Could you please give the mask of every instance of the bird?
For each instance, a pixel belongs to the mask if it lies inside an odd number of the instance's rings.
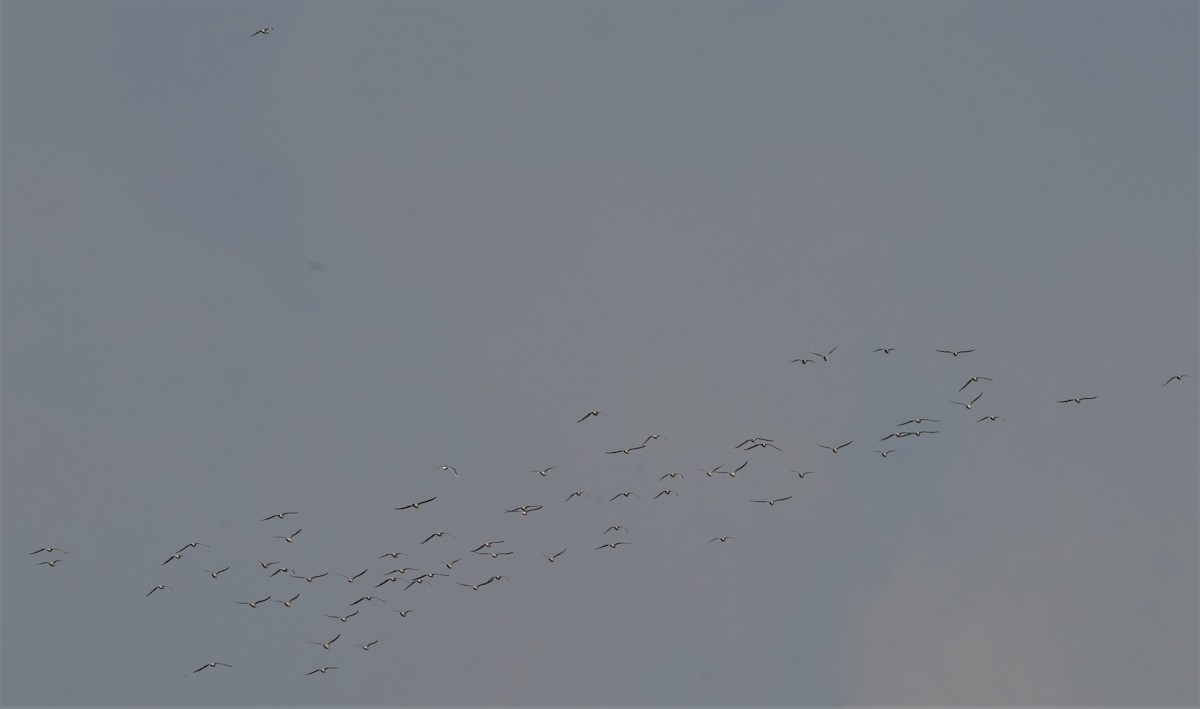
[[[293,574],[290,574],[291,578],[302,579],[310,583],[317,579],[328,575],[328,572],[324,572],[311,576],[305,576]]]
[[[378,642],[378,640],[365,644],[361,646],[360,647],[365,651],[369,651],[369,650],[372,646]]]
[[[564,502],[568,501],[575,497],[580,496],[586,496],[591,497],[586,492],[582,491],[576,491],[572,492]]]
[[[331,666],[326,666],[324,667],[318,668],[306,673],[306,676],[311,675],[318,673],[325,673],[330,670],[335,670],[339,667]]]
[[[214,668],[218,666],[228,667],[232,667],[231,665],[221,662],[213,662],[209,662],[197,669],[192,672],[196,673],[208,668]]]
[[[656,494],[653,499],[657,499],[662,496],[666,495],[670,495],[674,494],[677,495],[678,493],[672,489],[665,489]]]
[[[346,576],[339,573],[336,574],[346,579],[348,582],[353,583],[356,579],[360,577],[366,573],[368,569],[364,569],[364,570],[352,576]]]
[[[447,466],[443,465],[438,469],[445,471],[449,471],[453,473],[456,478],[459,477],[458,471],[452,466]]]
[[[730,540],[734,540],[734,538],[730,536],[724,536],[722,537],[716,537],[709,540],[709,543],[715,542],[719,542],[724,543]]]
[[[1178,374],[1180,375],[1175,375],[1169,378],[1162,386],[1164,387],[1172,381],[1182,381],[1184,378],[1190,376],[1187,374]]]
[[[247,605],[251,608],[257,608],[258,604],[265,602],[270,600],[270,596],[265,598],[257,601],[252,602],[248,602],[234,601],[238,604]]]
[[[527,505],[505,511],[506,513],[519,512],[523,515],[528,515],[529,512],[536,511],[542,509],[543,505]]]
[[[828,353],[822,354],[815,352],[810,351],[809,353],[817,357],[819,357],[825,362],[829,362],[828,358],[837,348],[836,344]]]
[[[413,612],[412,608],[407,610],[394,610],[393,612],[399,613],[402,618],[406,618],[409,614]]]
[[[414,502],[404,506],[395,508],[397,510],[415,509],[419,509],[421,505],[429,503],[437,499],[436,496],[418,502]]]
[[[796,472],[800,479],[803,479],[806,475],[810,475],[815,473],[812,471],[806,471],[802,472],[793,469],[791,472]]]
[[[768,442],[759,442],[751,445],[743,450],[750,450],[756,448],[763,448],[770,447],[782,452],[782,449],[776,445],[772,443]]]
[[[378,588],[390,582],[396,582],[398,581],[397,577],[390,575],[382,581],[375,585],[375,588]]]
[[[348,619],[353,617],[359,613],[357,610],[345,616],[332,615],[326,614],[326,617],[333,618],[338,620],[344,623],[348,621]]]
[[[494,559],[501,555],[510,555],[514,553],[513,551],[506,551],[502,552],[475,552],[482,555],[487,555]],[[439,574],[444,576],[446,574]]]
[[[293,603],[302,595],[298,593],[291,598],[287,600],[281,600],[275,598],[273,602],[281,603],[287,608],[291,608]]]
[[[606,534],[611,531],[623,531],[628,532],[628,530],[625,526],[621,525],[614,525],[607,528],[603,534]]]
[[[883,457],[885,458],[891,453],[897,452],[893,449],[884,451],[874,450],[873,452],[879,453]]]
[[[977,376],[973,376],[957,391],[961,391],[960,392],[972,383],[983,381],[993,381],[992,378]]]
[[[1099,398],[1096,396],[1089,396],[1085,397],[1080,397],[1070,398],[1063,400],[1059,400],[1058,403],[1074,403],[1078,404],[1084,401],[1093,400]]]
[[[802,365],[814,362],[815,360],[803,358],[798,358],[790,361],[793,363],[800,362]]]
[[[971,402],[967,403],[953,401],[949,402],[964,406],[966,410],[970,410],[977,401],[982,397],[982,393],[973,398]]]
[[[379,600],[386,603],[385,599],[369,595],[367,596],[363,596],[348,605],[352,606],[364,601],[368,601]]]
[[[903,426],[907,425],[914,424],[918,425],[925,422],[941,422],[933,419],[925,418],[918,418],[916,419],[912,419],[896,425]]]
[[[654,434],[647,436],[642,445],[645,446],[651,440],[658,440],[661,436],[658,434]]]
[[[218,579],[219,575],[229,570],[230,566],[228,566],[220,570],[216,571],[203,570],[210,574],[213,579]]]
[[[816,444],[820,447],[827,449],[836,454],[839,450],[850,445],[854,441],[850,441],[846,443],[838,446],[833,447],[820,444]]]
[[[209,547],[209,545],[196,541],[194,541],[180,548],[176,553],[180,553],[187,549],[192,548],[197,548],[198,546],[202,546]]]
[[[318,642],[314,641],[307,641],[311,644],[316,644],[321,646],[328,651],[334,643],[340,638],[340,632],[335,638],[325,643]],[[335,616],[327,616],[330,617],[337,617]]]
[[[987,415],[977,420],[977,423],[985,420],[994,421],[998,420],[1002,421],[1006,420],[1003,417],[995,415]]]
[[[662,475],[658,480],[660,481],[668,477],[673,478],[680,478],[682,474],[679,472],[672,472]]]
[[[402,552],[389,552],[379,556],[378,559],[381,559],[386,557],[390,557],[395,559],[399,556],[405,554]]]
[[[68,554],[69,553],[60,548],[50,547],[46,547],[30,552],[31,555],[41,553],[43,552],[54,553],[56,552],[64,554]]]
[[[888,435],[883,438],[879,439],[880,442],[885,441],[891,438],[899,438],[911,435],[913,435],[912,432],[901,431],[897,431]]]
[[[160,565],[165,565],[170,562],[176,560],[183,558],[191,558],[186,555],[180,553],[176,553],[171,556],[165,561]]]
[[[616,454],[618,453],[629,454],[633,451],[643,449],[646,447],[645,443],[641,444],[641,445],[628,448],[615,450],[611,451],[606,451],[605,454]]]
[[[390,576],[394,574],[398,574],[402,575],[410,571],[416,571],[420,569],[413,567],[401,567],[387,572],[386,576]]]
[[[964,350],[942,350],[934,350],[937,352],[950,354],[955,357],[956,357],[962,354],[970,353],[975,351],[974,349]]]
[[[548,472],[556,468],[554,466],[550,466],[550,467],[543,469],[530,471],[538,474],[543,477],[547,476]]]
[[[487,541],[482,544],[471,551],[474,553],[486,548],[489,548],[496,544],[504,543],[504,540],[498,540],[494,541]]]
[[[272,519],[282,519],[288,515],[299,514],[295,511],[290,511],[288,512],[283,512],[274,514],[266,518],[264,518],[260,521],[268,521]]]
[[[588,418],[594,416],[604,415],[604,412],[596,410],[588,411],[584,416],[577,420],[577,423],[582,422]]]
[[[288,543],[292,543],[295,536],[297,536],[303,529],[298,529],[290,535],[284,536],[275,536],[272,538],[277,538],[284,539]]]
[[[913,435],[919,437],[924,434],[935,434],[939,432],[935,430],[918,430],[914,431],[908,433],[908,435]]]
[[[263,28],[259,29],[254,33],[250,36],[256,36],[260,34],[265,35],[269,34],[274,28],[268,27]]]
[[[610,498],[610,502],[620,497],[628,498],[630,496],[641,497],[630,491],[624,491],[617,494]]]
[[[269,577],[272,577],[281,573],[286,573],[290,575],[295,572],[287,567],[280,567],[271,573]]]
[[[712,469],[699,469],[700,471],[705,473],[708,477],[713,477],[717,473],[726,473],[729,471],[722,471],[721,469],[724,464],[722,464]]]
[[[737,473],[744,469],[748,465],[748,461],[746,461],[732,471],[715,471],[718,472],[722,472],[728,474],[731,478],[737,476]]]
[[[257,563],[259,563],[261,567],[265,570],[269,570],[269,567],[280,562],[276,561],[266,562],[261,562],[261,561]]]
[[[777,503],[791,499],[793,497],[790,495],[788,496],[771,500],[751,500],[752,502],[769,504],[767,505],[771,506]]]
[[[566,551],[566,547],[563,550],[555,554],[551,555],[545,555],[550,563],[554,563],[558,556],[562,555]]]
[[[889,354],[895,350],[895,348],[878,348],[874,350],[871,353],[882,352],[885,354]]]
[[[150,590],[145,596],[148,597],[157,591],[162,590],[174,590],[170,587],[165,585],[157,585]]]
[[[616,549],[618,546],[630,544],[630,542],[623,542],[618,542],[603,544],[595,548],[597,550],[607,548]]]
[[[444,566],[445,565],[447,569],[452,569],[453,567],[457,562],[462,560],[461,556],[460,558],[454,560],[449,562],[444,562]]]
[[[461,582],[455,582],[459,585],[467,587],[473,590],[477,590],[481,587],[490,583],[495,579],[490,578],[484,582],[474,585]]]
[[[421,544],[425,543],[436,537],[449,536],[453,538],[458,538],[448,532],[440,531],[432,534],[423,540]]]

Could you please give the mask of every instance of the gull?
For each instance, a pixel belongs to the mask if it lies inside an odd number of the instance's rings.
[[[453,466],[447,466],[443,465],[438,469],[445,471],[449,471],[453,473],[455,477],[459,477],[458,471]]]
[[[608,527],[603,534],[606,534],[611,531],[623,531],[628,532],[628,529],[622,525],[616,525]]]
[[[972,383],[983,381],[993,381],[992,378],[977,376],[973,376],[957,391],[961,391],[960,392]]]
[[[290,599],[284,600],[274,599],[274,601],[283,604],[287,608],[291,608],[293,603],[302,595],[298,593]]]
[[[364,569],[364,570],[352,576],[346,576],[339,573],[336,574],[346,579],[348,582],[353,583],[356,579],[360,577],[366,573],[368,569]]]
[[[889,354],[895,350],[895,348],[878,348],[874,350],[873,349],[872,353],[878,352],[882,352],[885,354]]]
[[[756,448],[763,448],[770,447],[780,451],[783,449],[769,442],[759,442],[751,445],[743,450],[750,450]]]
[[[335,670],[339,667],[329,666],[325,666],[306,673],[306,676],[311,675],[318,673],[325,673],[330,670]]]
[[[225,663],[219,662],[209,662],[194,671],[193,673],[196,673],[208,668],[214,668],[218,666],[229,667],[233,667],[230,665]]]
[[[455,582],[459,585],[470,588],[473,590],[479,590],[479,588],[490,583],[495,579],[489,578],[487,581],[474,585],[461,582]]]
[[[1002,421],[1006,420],[1003,417],[995,415],[986,415],[981,418],[977,420],[977,423],[985,420],[994,421],[998,420]]]
[[[793,363],[800,362],[802,365],[814,362],[815,360],[803,358],[798,358],[791,361]]]
[[[286,516],[295,514],[299,513],[294,511],[290,511],[288,512],[283,512],[274,514],[266,518],[264,518],[260,521],[268,521],[272,519],[282,519]]]
[[[1078,404],[1088,400],[1093,400],[1097,398],[1096,396],[1089,396],[1085,397],[1080,397],[1070,398],[1063,400],[1059,400],[1058,403],[1076,403]]]
[[[890,453],[893,453],[897,451],[893,449],[891,450],[884,451],[874,450],[873,452],[879,453],[882,457],[886,458]]]
[[[399,556],[405,554],[402,552],[389,552],[378,557],[379,560],[386,557],[390,557],[395,559]]]
[[[566,551],[566,547],[563,550],[553,555],[545,555],[549,562],[554,563],[557,557]]]
[[[911,424],[916,424],[918,425],[925,422],[941,422],[933,419],[923,418],[918,418],[916,419],[912,419],[898,424],[898,426],[903,426]]]
[[[444,562],[444,564],[448,570],[453,568],[454,564],[458,563],[457,562],[462,560],[461,556],[460,558],[454,560],[450,562]]]
[[[966,410],[970,410],[977,401],[982,397],[982,393],[973,398],[971,402],[967,403],[953,401],[949,402],[964,406]]]
[[[630,542],[623,542],[617,542],[604,544],[595,548],[597,550],[607,548],[616,549],[618,546],[630,544]]]
[[[788,500],[792,498],[790,494],[789,496],[775,499],[771,500],[751,500],[752,502],[769,504],[767,505],[772,506],[776,503]]]
[[[250,36],[256,36],[260,34],[265,35],[269,34],[274,28],[269,27],[265,27],[258,30]]]
[[[402,575],[410,571],[416,571],[420,569],[413,567],[400,567],[402,568],[392,570],[387,572],[386,576],[390,576],[394,574],[398,574]]]
[[[568,501],[573,498],[579,496],[589,496],[586,492],[582,491],[574,491],[569,496],[564,502]]]
[[[791,472],[797,473],[800,479],[803,479],[806,475],[810,475],[815,473],[812,471],[806,471],[802,472],[793,469]]]
[[[629,454],[633,451],[642,449],[646,447],[645,443],[641,444],[641,445],[628,448],[615,450],[611,451],[606,451],[605,454],[615,454],[620,453]]]
[[[165,565],[170,562],[176,560],[183,558],[191,558],[186,555],[180,553],[176,553],[171,556],[165,561],[160,565]]]
[[[822,354],[815,352],[810,351],[810,354],[821,358],[825,362],[829,362],[828,358],[837,348],[836,344],[835,347],[831,349],[828,353]]]
[[[54,553],[56,552],[64,554],[68,554],[69,553],[60,548],[50,547],[46,547],[30,552],[31,555],[40,553],[45,552]]]
[[[590,417],[595,416],[603,415],[603,412],[597,410],[593,410],[588,412],[582,417],[578,419],[577,423],[582,422]]]
[[[548,472],[556,468],[555,466],[551,466],[544,469],[529,471],[531,472],[538,473],[539,475],[544,477],[547,476]]]
[[[287,567],[281,567],[272,572],[269,577],[272,577],[280,573],[286,573],[290,575],[295,571]]]
[[[251,608],[257,608],[258,604],[265,602],[270,600],[270,596],[265,598],[257,601],[252,602],[248,602],[234,601],[238,604],[247,605]]]
[[[658,434],[654,434],[647,436],[642,445],[644,447],[651,440],[658,440],[661,436]]]
[[[357,610],[345,616],[332,615],[326,614],[326,617],[333,618],[338,620],[344,623],[348,621],[348,619],[353,617],[360,612]],[[332,644],[333,640],[329,642]],[[337,638],[333,639],[336,640]]]
[[[365,651],[369,651],[370,647],[372,646],[378,642],[378,640],[365,644],[361,646],[360,647]]]
[[[175,553],[180,553],[187,549],[192,548],[197,548],[198,546],[202,546],[209,547],[209,545],[200,542],[194,541],[182,547]]]
[[[36,565],[47,565],[51,568],[55,568],[63,559],[56,559],[54,560],[40,562]]]
[[[340,638],[340,633],[331,640],[326,643],[322,643],[314,641],[307,641],[311,644],[316,644],[322,646],[325,650],[329,650],[336,640]],[[329,617],[337,617],[335,616],[326,616]]]
[[[670,472],[672,473],[667,473],[660,477],[659,481],[669,477],[672,478],[681,478],[681,472]]]
[[[295,536],[297,536],[303,529],[298,529],[290,535],[286,536],[275,536],[272,538],[277,538],[284,539],[288,543],[292,543]]]
[[[165,585],[157,585],[151,589],[149,593],[146,594],[146,597],[148,597],[155,592],[161,590],[174,590],[170,587]]]
[[[411,503],[402,507],[394,508],[397,510],[415,509],[419,509],[421,505],[423,505],[433,501],[437,499],[436,496],[417,502]]]
[[[328,572],[323,572],[317,575],[309,576],[305,576],[293,574],[288,574],[293,578],[302,579],[310,583],[317,579],[328,575]]]
[[[390,576],[374,586],[378,588],[390,582],[397,582],[397,577],[388,575]]]
[[[420,580],[431,579],[438,576],[445,577],[449,577],[449,575],[444,573],[436,572],[427,572],[416,578]],[[510,554],[513,552],[505,552]]]
[[[1169,378],[1162,386],[1164,387],[1172,381],[1182,381],[1184,378],[1190,376],[1187,374],[1178,374],[1180,375],[1175,375]]]
[[[661,491],[655,495],[653,499],[657,499],[663,495],[667,495],[678,494],[677,492],[672,489],[667,489]]]
[[[514,553],[513,551],[506,551],[502,552],[475,552],[482,555],[487,555],[494,559],[501,555],[510,555]],[[444,576],[446,574],[439,574]]]
[[[509,580],[506,576],[500,575],[495,575],[491,577],[491,581],[505,581]]]
[[[734,538],[730,536],[724,536],[722,537],[717,537],[709,540],[709,543],[714,542],[719,542],[724,543],[730,540],[734,540]]]
[[[409,609],[407,610],[394,610],[393,612],[400,614],[402,618],[406,618],[413,610]]]
[[[939,431],[931,430],[918,430],[914,431],[908,433],[908,435],[914,435],[919,437],[923,434],[935,434]]]
[[[213,579],[218,579],[219,575],[229,570],[229,566],[215,572],[207,570],[203,570],[210,574]]]
[[[898,431],[888,435],[883,438],[879,439],[880,442],[885,441],[891,438],[900,438],[914,434],[912,432]]]
[[[627,498],[630,496],[641,497],[630,491],[625,491],[615,494],[609,501],[613,501],[619,497],[623,497]]]
[[[436,537],[440,537],[448,535],[454,538],[458,538],[448,532],[440,531],[432,534],[422,541],[421,544],[425,543]]]
[[[839,450],[850,445],[854,441],[850,441],[846,443],[833,447],[820,444],[816,444],[820,447],[827,449],[836,454]]]
[[[715,473],[727,473],[727,471],[722,471],[721,469],[724,464],[722,464],[710,470],[703,469],[699,469],[700,471],[705,473],[708,477],[713,477]]]
[[[495,541],[488,541],[483,543],[479,546],[471,551],[474,553],[486,548],[490,548],[495,544],[504,543],[504,540],[497,540]]]
[[[543,505],[526,505],[514,509],[506,510],[506,513],[519,512],[524,516],[530,512],[535,511],[542,509]]]
[[[745,462],[732,471],[715,471],[718,472],[722,472],[728,474],[731,478],[736,477],[737,473],[744,469],[748,465],[748,461]]]
[[[950,354],[955,357],[959,356],[961,354],[970,353],[975,351],[973,348],[968,350],[955,350],[957,351],[949,350],[934,350],[937,352]]]
[[[265,570],[269,570],[269,567],[280,562],[276,561],[266,562],[261,562],[261,561],[257,563],[259,563],[261,567]]]
[[[379,597],[369,595],[367,596],[363,596],[348,605],[352,606],[364,601],[368,601],[379,600],[386,603],[386,600]]]

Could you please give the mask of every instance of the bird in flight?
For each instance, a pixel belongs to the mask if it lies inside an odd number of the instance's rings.
[[[993,381],[992,378],[977,376],[973,376],[957,391],[961,392],[968,386],[973,383],[981,381]]]
[[[379,560],[386,557],[390,557],[395,559],[399,556],[405,554],[402,552],[389,552],[378,557]]]
[[[283,539],[288,543],[292,543],[294,539],[303,529],[298,529],[290,535],[284,536],[274,536],[273,538]]]
[[[643,449],[647,446],[645,443],[641,444],[641,445],[628,448],[609,451],[604,452],[607,454],[618,454],[616,453],[630,454],[631,451]]]
[[[603,412],[596,410],[588,411],[584,416],[577,420],[577,423],[582,422],[590,417],[595,416],[603,415]]]
[[[982,393],[978,395],[968,403],[953,401],[949,402],[964,406],[966,410],[970,410],[977,401],[982,397]]]
[[[230,566],[228,566],[220,570],[216,571],[203,570],[210,574],[213,579],[217,579],[223,573],[229,570]]]
[[[1186,374],[1178,374],[1180,375],[1175,375],[1169,378],[1162,386],[1164,387],[1168,384],[1173,381],[1182,381],[1184,378],[1190,376]]]
[[[280,567],[271,573],[269,577],[273,577],[281,573],[291,574],[295,571],[287,567]]]
[[[273,601],[283,604],[286,608],[291,608],[293,603],[301,596],[298,592],[297,594],[290,599],[286,600],[282,600],[276,599]]]
[[[956,357],[962,354],[970,353],[975,351],[973,348],[968,350],[934,350],[938,352],[950,354],[955,357]]]
[[[770,447],[782,452],[782,449],[773,443],[769,442],[757,442],[748,446],[743,450],[750,450],[756,448],[763,448]]]
[[[507,513],[520,512],[523,516],[528,514],[529,512],[536,511],[542,509],[543,505],[528,505],[504,511]]]
[[[604,544],[595,548],[597,550],[607,548],[616,549],[618,546],[630,544],[630,542],[623,542],[617,542]]]
[[[793,497],[790,495],[788,496],[771,500],[751,500],[752,502],[769,504],[767,505],[771,506],[777,503],[791,499]]]
[[[611,531],[623,531],[628,532],[628,529],[622,525],[616,525],[608,527],[603,534],[606,534]]]
[[[380,600],[386,603],[385,599],[369,595],[368,596],[364,596],[349,604],[351,606],[355,605],[361,602],[366,601]]]
[[[368,569],[364,569],[364,570],[352,576],[346,576],[339,573],[336,574],[346,579],[348,582],[353,583],[356,579],[360,577],[366,573]]]
[[[933,419],[923,418],[918,418],[916,419],[912,419],[898,424],[898,426],[903,426],[907,425],[914,424],[918,425],[925,422],[941,422]]]
[[[494,544],[504,543],[504,540],[497,540],[493,541],[488,541],[483,543],[471,551],[473,553],[478,552],[483,549],[487,548],[491,548]]]
[[[985,420],[994,421],[998,420],[1002,421],[1006,420],[1003,417],[995,415],[987,415],[977,420],[977,423]]]
[[[891,453],[897,452],[893,449],[884,451],[874,450],[873,452],[879,453],[883,457],[885,458]]]
[[[563,553],[566,551],[566,547],[563,550],[555,554],[551,555],[545,555],[549,562],[552,563]]]
[[[564,502],[568,501],[573,498],[579,496],[589,496],[586,492],[582,491],[574,491],[569,496]]]
[[[628,496],[641,497],[630,491],[624,491],[617,494],[610,498],[610,502],[620,497],[628,498]]]
[[[404,506],[395,508],[397,510],[415,509],[419,509],[421,505],[429,503],[437,499],[436,496],[418,502],[414,502]]]
[[[459,477],[458,471],[453,466],[447,466],[443,465],[438,469],[445,471],[449,471],[453,473],[456,478]]]
[[[815,352],[810,351],[810,354],[821,358],[825,362],[829,361],[828,357],[837,349],[836,344],[828,353],[822,354]]]
[[[487,555],[494,559],[501,555],[510,555],[514,553],[513,551],[504,551],[502,552],[474,552],[483,555]],[[438,574],[444,576],[446,574]]]
[[[907,435],[914,435],[918,437],[924,434],[935,434],[939,431],[931,430],[918,430],[914,431],[908,433]]]
[[[274,514],[266,518],[264,518],[260,521],[268,521],[274,519],[282,519],[287,516],[297,514],[299,513],[294,511],[290,511],[288,512],[283,512]]]
[[[269,27],[265,27],[259,29],[254,33],[250,36],[256,36],[261,34],[264,35],[268,35],[274,28]]]
[[[873,349],[872,353],[878,352],[882,352],[885,354],[889,354],[895,350],[895,348],[878,348],[874,350]]]
[[[550,466],[548,468],[530,471],[531,472],[538,473],[541,477],[546,477],[549,471],[555,469],[555,466]]]
[[[251,608],[256,608],[259,604],[270,600],[270,596],[265,598],[257,601],[249,602],[234,601],[238,604],[247,605]]]
[[[1099,398],[1096,396],[1089,396],[1085,397],[1080,397],[1070,398],[1063,400],[1059,400],[1058,403],[1076,403],[1078,404],[1084,401],[1093,400]]]
[[[265,570],[269,570],[270,566],[281,563],[277,561],[263,562],[260,561],[259,563],[261,567]]]
[[[679,472],[671,472],[660,476],[659,481],[660,481],[669,477],[672,478],[680,478],[682,474]]]
[[[470,588],[473,590],[479,590],[479,588],[490,583],[495,579],[490,578],[484,582],[474,585],[461,582],[455,582],[459,585]]]
[[[344,623],[348,621],[348,619],[353,617],[360,612],[357,610],[345,616],[332,615],[326,614],[326,617],[333,618],[338,620]],[[338,638],[334,637],[336,638],[328,644],[332,644]],[[327,646],[326,649],[330,649]]]
[[[218,666],[229,667],[233,667],[230,665],[225,663],[219,662],[209,662],[194,671],[193,673],[196,673],[208,668],[214,668]]]
[[[306,676],[311,675],[318,673],[325,673],[330,670],[335,670],[339,667],[331,666],[326,666],[324,667],[318,668],[306,673]]]
[[[40,553],[45,552],[54,553],[56,552],[64,554],[69,554],[64,550],[59,548],[51,547],[46,547],[30,552],[31,555]]]
[[[451,570],[455,564],[462,560],[461,556],[460,558],[454,560],[449,562],[444,562],[445,567],[449,570]]]
[[[197,548],[198,546],[202,546],[209,547],[209,545],[196,541],[194,541],[180,548],[176,553],[180,553],[187,549],[192,548]]]
[[[423,544],[427,542],[436,537],[449,536],[453,538],[458,538],[448,532],[440,531],[431,534],[420,543]]]
[[[51,568],[55,568],[63,559],[55,559],[55,560],[39,562],[40,563],[36,565],[47,565]]]
[[[731,540],[734,540],[734,538],[730,536],[725,536],[723,537],[716,537],[709,540],[709,543],[715,542],[719,542],[724,543]]]
[[[393,612],[399,613],[402,618],[406,618],[409,614],[413,612],[412,608],[407,610],[394,610]]]
[[[837,446],[833,446],[833,447],[820,444],[816,444],[820,447],[827,449],[836,454],[840,450],[850,445],[853,441],[848,442]]]
[[[667,489],[661,491],[655,495],[653,499],[657,499],[662,496],[667,495],[671,495],[673,494],[677,495],[678,493],[672,489]]]
[[[165,565],[170,562],[176,560],[183,558],[190,558],[186,554],[177,553],[172,555],[165,561],[160,565]]]
[[[793,363],[800,362],[802,365],[814,362],[815,360],[803,358],[798,358],[791,361]]]
[[[372,646],[378,642],[378,640],[365,644],[361,646],[360,647],[365,651],[369,651],[369,650]]]
[[[328,575],[328,572],[323,572],[317,575],[309,576],[304,576],[293,574],[288,574],[293,578],[302,579],[310,583],[317,579]]]
[[[149,590],[151,591],[145,595],[148,597],[157,591],[162,590],[174,590],[170,587],[165,585],[158,585]]]
[[[802,472],[793,469],[791,472],[797,473],[797,474],[801,480],[807,475],[815,474],[811,471],[806,471]]]

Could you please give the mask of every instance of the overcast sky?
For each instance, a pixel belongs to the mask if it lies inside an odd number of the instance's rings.
[[[7,705],[964,705],[1197,705],[1200,623],[1198,88],[1200,5],[1188,2],[4,2],[2,5],[2,626],[0,700]],[[316,581],[269,575],[258,563],[274,561]],[[421,569],[375,589],[398,566]],[[756,435],[780,448],[736,449]],[[509,556],[470,553],[487,540]],[[880,441],[898,429],[938,432]],[[450,574],[403,588],[429,570]]]

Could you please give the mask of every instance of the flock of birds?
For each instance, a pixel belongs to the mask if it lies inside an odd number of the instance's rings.
[[[442,583],[438,579],[450,579],[461,587],[477,592],[493,584],[510,581],[506,574],[491,572],[484,579],[463,577],[457,567],[466,557],[499,559],[519,553],[507,547],[504,539],[486,539],[480,543],[462,544],[453,560],[433,562],[428,554],[421,555],[419,567],[390,564],[386,572],[381,565],[372,578],[365,578],[371,571],[370,565],[352,574],[333,573],[349,584],[359,583],[369,590],[347,599],[350,612],[323,612],[324,617],[348,625],[366,609],[373,615],[389,600],[373,594],[379,589],[402,584],[401,593],[419,585]],[[303,593],[274,581],[271,592],[233,600],[233,604],[253,610],[276,604],[287,610],[302,604]],[[878,442],[937,435],[940,431],[940,420],[927,417],[909,418],[897,424],[897,430],[878,438]],[[298,565],[271,560],[257,562],[260,571],[266,579],[281,577],[310,584],[330,576],[330,572],[300,573]],[[411,549],[380,551],[374,561],[395,560],[423,549],[433,541],[448,538],[458,545],[458,537],[442,529],[413,540]],[[624,524],[614,524],[605,529],[588,551],[617,550],[634,542],[620,536],[630,532]],[[784,451],[775,439],[751,435],[732,448],[746,455],[751,451]],[[212,548],[204,542],[193,540],[170,552],[158,567],[190,562],[190,552]],[[683,479],[683,472],[671,471],[658,476],[655,495],[645,490],[650,502],[679,494],[673,487],[662,487],[662,481]],[[37,563],[55,569],[65,562],[69,552],[52,546],[33,550],[30,555],[51,557]],[[663,437],[652,433],[635,444],[603,451],[605,455],[634,455]],[[703,477],[712,478],[721,474],[734,479],[749,466],[750,459],[729,470],[724,464],[698,470]],[[424,496],[393,508],[396,512],[409,514],[438,503],[440,495]],[[288,549],[300,548],[304,526],[297,526],[293,532],[269,535]],[[302,518],[300,510],[287,510],[263,516],[259,522],[275,525]],[[795,495],[748,498],[749,503],[770,508],[789,502]],[[503,509],[503,513],[528,517],[542,511],[545,505],[534,503]],[[838,456],[855,444],[854,438],[834,445],[819,442],[814,445]],[[829,362],[837,346],[823,353],[809,352],[812,358],[795,358],[791,363]],[[598,498],[611,503],[630,498],[642,499],[636,490],[623,490]],[[221,581],[232,565],[226,564],[218,568],[197,568],[214,581]],[[981,391],[966,401],[946,400],[968,411],[974,410],[985,394]],[[232,668],[232,664],[211,659],[190,672],[194,674],[217,668]],[[957,388],[960,393],[973,386],[994,381],[990,376],[972,376]],[[330,652],[342,637],[341,631],[328,640],[311,640],[307,642]],[[1097,399],[1096,394],[1055,399],[1060,404],[1083,404]],[[607,415],[601,410],[588,410],[574,422],[578,425]],[[173,586],[158,582],[145,594],[146,598],[174,590]],[[302,674],[315,676],[339,669],[339,665],[323,664]],[[460,479],[459,469],[448,464],[431,471]],[[707,538],[707,544],[724,544],[736,540],[732,535],[720,534]],[[567,546],[552,554],[540,553],[552,565],[571,549]],[[557,466],[530,469],[529,473],[547,479]],[[581,489],[573,491],[559,504],[592,495]],[[1004,421],[1004,417],[991,413],[978,418],[975,423]],[[938,351],[956,358],[975,352],[971,349]],[[357,644],[361,651],[370,651],[380,640],[375,638]],[[415,610],[409,608],[394,608],[390,611],[405,619]],[[1162,386],[1181,381],[1189,375],[1180,373],[1167,379]],[[886,448],[872,450],[884,459],[898,450]],[[803,481],[813,471],[791,470]],[[891,354],[896,348],[878,348],[871,353]],[[265,28],[258,33],[266,34],[271,28]]]

